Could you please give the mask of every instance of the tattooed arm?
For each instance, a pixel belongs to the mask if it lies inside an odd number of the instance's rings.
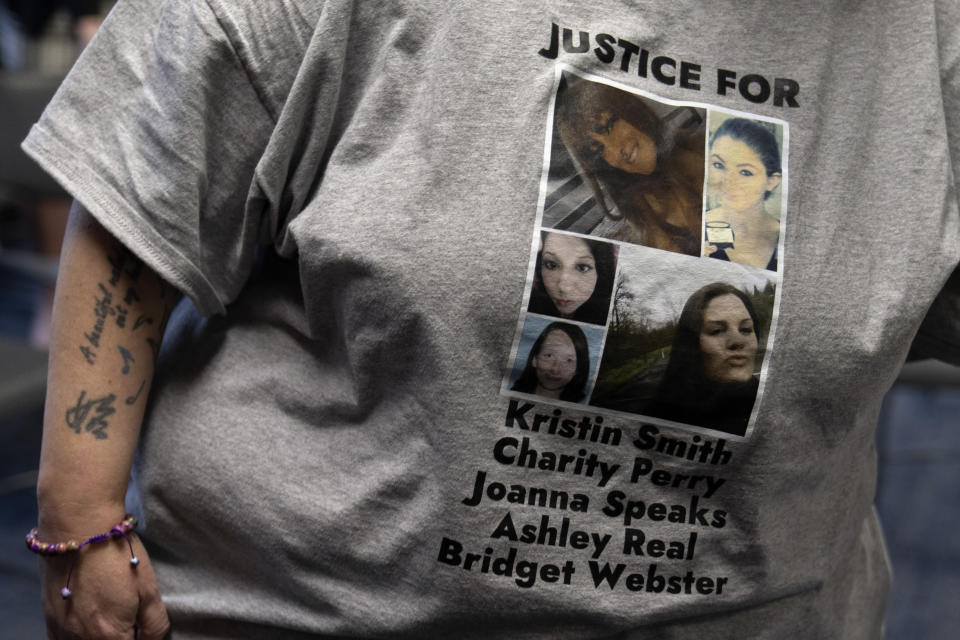
[[[108,530],[123,519],[125,491],[164,326],[177,296],[172,289],[121,245],[79,205],[73,205],[62,252],[55,298],[38,492],[40,538],[47,541],[82,540]],[[147,554],[136,538],[132,537],[140,565],[133,569],[129,562],[129,551],[118,541],[89,546],[80,552],[71,580],[72,597],[66,602],[59,597],[72,558],[59,556],[41,561],[48,632],[52,638],[131,638],[134,625],[139,626],[141,639],[161,638],[169,625]]]

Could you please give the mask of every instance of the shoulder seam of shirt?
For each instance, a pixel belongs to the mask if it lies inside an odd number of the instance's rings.
[[[208,0],[203,0],[204,4],[216,20],[222,33],[229,44],[235,58],[242,69],[248,81],[258,100],[274,124],[278,123],[278,115],[270,105],[268,97],[256,80],[249,67],[244,56],[241,54],[242,48],[237,46],[231,37],[229,31],[225,25],[221,16]]]

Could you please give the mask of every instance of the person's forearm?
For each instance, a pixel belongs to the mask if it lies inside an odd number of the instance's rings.
[[[61,256],[51,332],[50,361],[38,490],[41,532],[48,537],[92,535],[117,523],[122,516],[127,483],[164,326],[178,294],[120,244],[77,204],[73,207]]]

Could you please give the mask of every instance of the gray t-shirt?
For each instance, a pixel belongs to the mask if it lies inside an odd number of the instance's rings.
[[[960,257],[960,218],[954,183],[960,136],[960,10],[955,2],[797,3],[633,3],[446,2],[121,0],[25,143],[25,149],[137,255],[188,296],[169,326],[134,474],[151,554],[177,638],[419,637],[424,638],[879,638],[889,577],[873,503],[876,472],[873,434],[880,403],[911,347],[960,364],[960,294],[946,284]]]

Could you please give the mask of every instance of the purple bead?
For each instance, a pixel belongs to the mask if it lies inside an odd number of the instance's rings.
[[[70,598],[71,594],[72,596],[72,592],[69,588],[65,587],[60,591],[60,593],[61,597],[65,600]]]
[[[136,556],[132,556],[130,560],[130,564],[135,567],[139,564],[139,560]]]

